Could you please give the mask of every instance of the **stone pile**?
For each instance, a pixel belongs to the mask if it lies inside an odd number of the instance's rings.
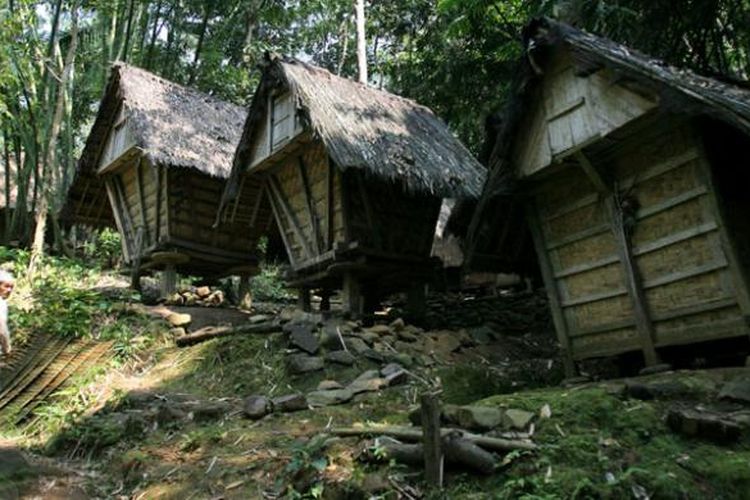
[[[511,334],[517,333],[551,331],[551,317],[546,297],[543,290],[531,293],[523,292],[494,296],[478,296],[450,293],[428,295],[427,312],[421,325],[428,329],[442,328],[447,329],[456,329],[487,325],[494,331]],[[394,305],[394,314],[403,315],[402,303]]]
[[[166,298],[164,305],[189,306],[220,307],[226,303],[226,299],[223,290],[212,290],[207,286],[201,286],[199,287],[191,287],[187,289],[178,291]]]

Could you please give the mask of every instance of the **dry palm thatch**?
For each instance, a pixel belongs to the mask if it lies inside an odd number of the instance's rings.
[[[358,168],[374,176],[402,183],[407,190],[415,192],[428,192],[439,196],[475,198],[479,196],[485,179],[485,170],[462,144],[453,135],[446,124],[429,109],[410,100],[334,75],[326,70],[297,60],[272,57],[267,65],[255,96],[236,157],[233,177],[237,177],[248,164],[259,120],[265,115],[269,93],[281,90],[291,90],[297,111],[307,130],[323,142],[335,164],[341,169]]]
[[[119,114],[119,109],[123,109],[136,146],[140,147],[152,163],[169,167],[190,168],[212,177],[227,178],[231,170],[232,158],[239,141],[245,114],[243,108],[164,79],[147,71],[119,62],[114,66],[95,121],[85,145],[63,214],[71,215],[71,204],[86,204],[83,185],[87,182],[96,186],[88,188],[89,195],[104,190],[103,184],[96,176],[96,171],[110,131]],[[106,211],[99,223],[112,222],[111,213]]]

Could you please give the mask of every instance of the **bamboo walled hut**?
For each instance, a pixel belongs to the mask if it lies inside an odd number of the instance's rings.
[[[302,304],[309,308],[309,290],[318,288],[325,299],[336,288],[344,288],[344,308],[356,315],[372,307],[381,295],[397,290],[411,289],[415,305],[436,265],[429,255],[442,197],[477,198],[484,182],[484,169],[429,109],[414,102],[335,75],[300,61],[269,57],[247,119],[234,161],[233,172],[225,194],[226,201],[242,195],[248,184],[262,182],[264,201],[271,205],[292,267],[288,284],[299,289]]]
[[[655,365],[670,346],[747,336],[750,306],[747,276],[750,266],[750,198],[746,195],[750,172],[740,164],[750,148],[750,89],[674,68],[623,46],[547,19],[534,21],[526,30],[526,56],[521,65],[491,164],[490,176],[470,229],[469,252],[474,255],[511,253],[525,240],[519,221],[527,220],[551,304],[554,321],[569,375],[579,359],[641,351],[647,365]]]
[[[88,138],[62,215],[75,222],[98,226],[115,224],[121,235],[124,259],[138,270],[165,269],[165,294],[174,288],[175,272],[211,278],[230,275],[247,276],[254,273],[257,264],[255,254],[258,239],[271,225],[272,215],[258,206],[260,183],[251,178],[246,181],[241,194],[227,209],[222,220],[215,220],[222,191],[231,170],[232,157],[239,141],[245,114],[242,108],[166,80],[141,69],[124,64],[115,64],[94,124]]]

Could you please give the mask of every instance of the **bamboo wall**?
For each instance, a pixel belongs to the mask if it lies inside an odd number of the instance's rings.
[[[605,174],[617,181],[617,185],[637,200],[639,207],[635,216],[632,244],[635,268],[641,279],[647,313],[653,325],[655,347],[688,343],[746,334],[747,292],[720,215],[707,159],[696,131],[688,124],[666,130],[648,130],[601,158],[594,158],[592,163],[607,166]],[[542,181],[534,197],[535,210],[538,216],[544,250],[553,274],[553,283],[547,283],[558,296],[568,348],[576,359],[640,349],[642,343],[636,328],[633,301],[626,287],[626,269],[618,252],[611,212],[583,169],[571,164],[554,177]]]

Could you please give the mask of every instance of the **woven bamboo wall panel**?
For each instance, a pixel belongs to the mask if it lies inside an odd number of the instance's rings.
[[[557,271],[565,270],[569,268],[594,262],[616,255],[617,250],[614,237],[610,230],[606,232],[560,247],[551,252],[553,262]]]
[[[696,170],[697,162],[695,159],[678,167],[646,180],[636,186],[636,195],[641,208],[647,208],[684,193],[702,185],[698,179]]]
[[[575,358],[582,358],[600,355],[606,355],[634,350],[640,348],[640,341],[637,332],[634,328],[623,328],[597,334],[571,338],[571,345]]]
[[[633,233],[633,246],[637,247],[661,238],[664,238],[678,232],[689,230],[708,222],[712,221],[711,216],[707,214],[702,204],[699,200],[692,200],[692,201],[676,206],[668,210],[639,221],[638,222]]]
[[[698,337],[702,339],[711,337],[713,333],[713,329],[712,325],[716,325],[738,320],[743,321],[741,312],[739,308],[736,304],[731,304],[717,310],[688,315],[668,320],[655,322],[654,327],[657,341],[662,342],[667,341],[686,340],[679,335],[688,335],[687,332],[694,330],[699,330],[691,336],[691,339]],[[736,333],[740,334],[741,330]]]
[[[580,169],[571,167],[565,169],[562,175],[557,175],[547,181],[537,194],[537,198],[540,215],[543,219],[555,214],[572,203],[595,191],[590,181]]]
[[[656,251],[641,255],[635,259],[641,275],[646,281],[656,279],[680,271],[692,269],[716,263],[724,262],[724,258],[719,249],[719,239],[717,231],[697,236],[674,245],[667,246]]]
[[[590,295],[615,291],[623,288],[624,278],[622,268],[619,262],[589,271],[569,276],[561,280],[560,287],[563,294],[563,301],[580,299]]]
[[[573,306],[565,309],[564,314],[571,330],[577,330],[598,327],[621,321],[632,319],[633,315],[633,309],[629,297],[623,295],[584,304]]]
[[[567,236],[583,231],[595,225],[601,224],[606,221],[605,213],[602,209],[602,204],[598,203],[593,203],[560,216],[545,224],[545,236],[548,241],[555,241]]]
[[[650,289],[645,292],[647,302],[652,313],[656,314],[668,312],[678,308],[697,305],[713,301],[732,294],[732,290],[727,290],[724,284],[726,280],[721,275],[726,271],[715,271],[710,273],[704,274],[676,282]]]

